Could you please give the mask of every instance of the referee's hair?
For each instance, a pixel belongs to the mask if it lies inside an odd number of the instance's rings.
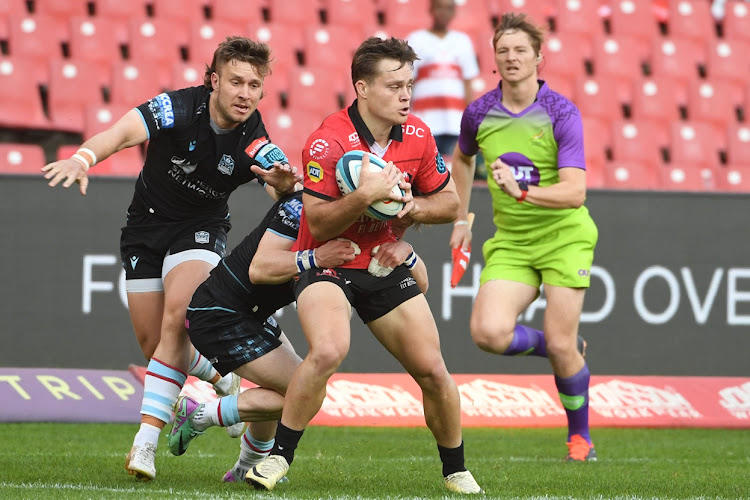
[[[509,12],[503,15],[500,21],[496,26],[493,38],[493,47],[496,48],[498,40],[505,32],[512,33],[516,31],[523,31],[528,35],[532,47],[536,55],[538,55],[544,41],[544,34],[542,29],[536,25],[524,14],[520,14]]]
[[[204,76],[204,86],[212,90],[211,77],[212,73],[219,72],[222,66],[233,60],[249,63],[255,68],[261,78],[264,78],[270,74],[271,52],[270,48],[266,43],[256,42],[246,37],[236,36],[228,36],[225,41],[220,43],[214,53],[212,62],[210,66],[206,65],[206,70]]]

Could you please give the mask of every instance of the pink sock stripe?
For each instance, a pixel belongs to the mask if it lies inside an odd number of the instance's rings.
[[[154,357],[151,358],[151,359],[165,366],[182,374],[187,378],[188,374],[184,371],[178,368],[168,364]]]
[[[182,389],[183,385],[184,384],[181,384],[177,381],[171,378],[166,377],[149,371],[147,371],[145,376],[149,377],[148,376],[163,380],[172,383],[181,389]]]
[[[219,424],[220,426],[224,427],[223,418],[222,420],[221,413],[222,415],[221,408],[221,399],[219,399],[218,407],[217,408],[218,412],[218,416]]]
[[[262,450],[256,447],[252,444],[250,442],[247,437],[247,433],[243,434],[242,438],[244,441],[252,450],[253,451],[257,453],[268,453],[270,452],[272,448],[269,448],[265,450]]]

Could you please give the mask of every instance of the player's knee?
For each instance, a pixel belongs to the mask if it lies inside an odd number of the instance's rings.
[[[441,389],[454,383],[441,357],[425,363],[412,372],[413,378],[424,392],[441,392]]]
[[[471,335],[474,342],[478,347],[484,351],[498,353],[503,352],[512,339],[513,329],[514,325],[506,325],[501,321],[489,319],[484,319],[472,317],[471,324]]]
[[[348,345],[327,344],[327,345],[312,348],[308,354],[308,358],[313,364],[317,372],[324,374],[333,374],[341,364],[345,358],[348,352]]]
[[[562,359],[571,356],[575,356],[577,352],[576,339],[574,336],[572,340],[565,336],[550,334],[548,331],[545,337],[547,353],[550,359]]]

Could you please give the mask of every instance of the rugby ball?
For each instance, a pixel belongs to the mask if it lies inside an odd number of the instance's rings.
[[[369,155],[370,169],[372,171],[385,168],[387,163],[379,157],[371,153],[358,150],[353,150],[345,153],[338,161],[336,167],[336,180],[341,193],[345,195],[355,190],[358,186],[359,178],[362,162],[363,155]],[[378,201],[370,205],[367,209],[365,213],[368,217],[378,220],[387,220],[396,216],[404,207],[404,202],[389,199]],[[392,192],[398,196],[403,196],[404,192],[398,185],[394,185]]]

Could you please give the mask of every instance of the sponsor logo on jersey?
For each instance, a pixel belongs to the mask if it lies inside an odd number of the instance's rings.
[[[540,129],[539,133],[535,134],[532,138],[533,141],[537,141],[541,139],[544,135],[544,129]]]
[[[425,137],[425,129],[420,127],[416,127],[411,124],[402,125],[402,130],[405,135],[414,135],[420,138]]]
[[[139,257],[135,256],[131,256],[130,259],[130,264],[132,269],[135,270],[136,267],[139,260]]]
[[[193,150],[194,152],[197,143],[198,142],[194,140],[189,142],[188,151],[192,152]]]
[[[411,276],[406,278],[399,282],[399,287],[400,289],[404,289],[413,286],[417,284],[415,279]]]
[[[340,277],[336,271],[333,269],[327,268],[321,270],[317,272],[316,273],[317,276],[328,276],[336,279],[340,279]]]
[[[314,161],[310,161],[306,167],[307,175],[309,179],[316,183],[320,182],[323,178],[323,171],[319,163]]]
[[[436,168],[438,173],[443,174],[446,172],[446,165],[444,160],[441,154],[438,152],[436,155]]]
[[[210,234],[206,231],[199,231],[195,232],[195,242],[199,244],[208,244],[210,241]]]
[[[186,174],[190,174],[197,168],[197,164],[193,164],[189,163],[187,159],[178,157],[179,156],[173,156],[170,161],[176,166],[180,167]]]
[[[352,147],[356,147],[360,145],[361,143],[357,132],[351,133],[348,137],[349,142]]]
[[[256,154],[257,154],[261,147],[269,143],[270,141],[268,137],[264,136],[253,141],[245,150],[245,151],[251,158],[255,158]]]
[[[223,174],[228,175],[232,175],[234,169],[235,163],[233,159],[230,155],[224,154],[221,159],[219,163],[217,169]]]
[[[329,151],[329,144],[323,138],[319,138],[314,140],[310,146],[309,153],[311,157],[317,160],[320,160],[326,157]]]
[[[174,125],[174,114],[172,102],[170,96],[166,93],[162,93],[155,97],[155,99],[158,106],[158,119],[160,123],[160,128],[172,128]]]

